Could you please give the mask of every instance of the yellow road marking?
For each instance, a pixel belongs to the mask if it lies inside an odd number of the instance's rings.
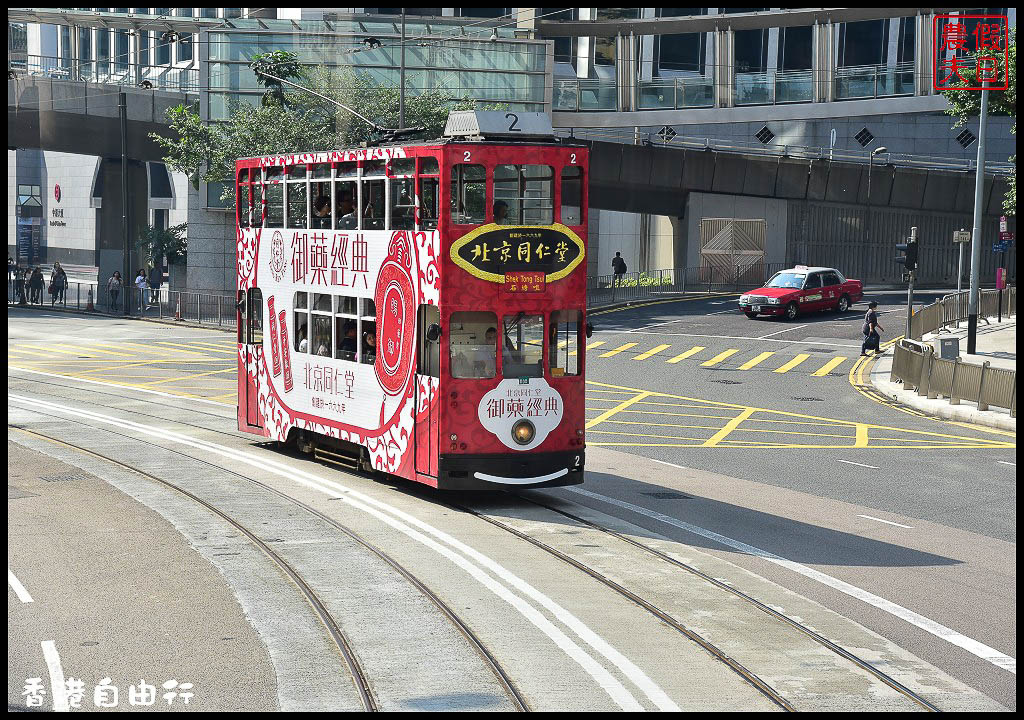
[[[129,358],[134,356],[129,354],[111,351],[89,346],[85,346],[67,345],[66,347],[74,349],[81,349],[91,353],[92,352]]]
[[[36,356],[48,359],[52,359],[51,356],[45,353],[19,348],[15,349],[9,349],[9,352],[13,352],[20,353],[26,355],[32,356]]]
[[[190,345],[203,348],[208,348],[237,354],[238,350],[237,343],[223,344],[214,343],[202,341],[192,341]]]
[[[77,356],[88,355],[88,353],[84,351],[72,350],[68,350],[61,348],[46,346],[45,349],[48,352],[55,352],[68,355],[73,355]],[[90,355],[90,357],[97,357],[94,355]]]
[[[169,382],[182,381],[217,374],[229,372],[234,372],[237,368],[229,368],[225,369],[193,374],[177,377],[167,378],[144,384],[148,386]]]
[[[182,344],[174,344],[180,347],[191,348],[193,351],[197,350],[205,352],[215,352],[237,356],[238,352],[237,349],[233,350],[226,349],[222,347],[212,347],[205,344],[194,343],[190,345]]]
[[[657,346],[651,350],[641,354],[634,357],[633,360],[644,360],[649,358],[672,346],[668,344],[663,344]]]
[[[211,396],[207,399],[215,401],[219,401],[231,397],[237,397],[237,389],[230,392],[219,395]]]
[[[612,350],[599,355],[600,358],[604,358],[613,356],[637,345],[638,343],[634,342],[624,344],[619,347]]]
[[[585,346],[587,350],[598,347],[602,345],[606,344],[606,341],[596,341],[590,343]]]
[[[701,364],[702,367],[711,367],[718,364],[732,355],[738,353],[739,349],[729,349],[708,360]]]
[[[816,433],[768,429],[762,428],[751,428],[735,427],[731,432],[750,432],[774,435],[780,434],[797,435],[811,437],[820,437],[837,438],[850,440],[854,438],[849,435],[842,435],[827,433]],[[656,427],[674,427],[686,429],[705,429],[722,430],[720,426],[709,426],[674,424],[637,421],[628,421],[607,419],[603,422],[616,424],[637,425]],[[887,441],[899,441],[899,439],[889,438],[881,438]],[[703,416],[712,419],[713,417]]]
[[[740,370],[749,370],[775,354],[774,352],[767,351],[759,354],[758,356],[739,367]]]
[[[586,423],[585,429],[589,429],[642,399],[652,393],[649,392],[640,392],[639,394],[628,400],[606,411],[600,415]]]
[[[163,347],[178,348],[183,348],[186,350],[174,350],[177,352],[187,351],[197,355],[206,356],[203,354],[209,351],[204,348],[194,348],[194,347],[177,343],[172,343],[164,341],[155,341],[152,343]]]
[[[675,364],[705,349],[703,346],[695,346],[690,349],[666,361],[668,363]]]
[[[822,377],[827,375],[834,369],[844,362],[848,358],[844,357],[835,357],[818,370],[811,374],[815,377]]]
[[[730,421],[714,435],[703,443],[703,447],[713,447],[717,445],[725,438],[757,409],[748,407]]]
[[[807,354],[799,354],[790,361],[774,371],[777,373],[786,373],[802,363],[811,356]]]

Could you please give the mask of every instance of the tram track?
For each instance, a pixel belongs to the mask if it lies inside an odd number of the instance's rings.
[[[347,640],[333,617],[307,582],[277,553],[245,526],[220,509],[174,483],[133,467],[102,453],[9,422],[8,427],[43,440],[64,446],[114,465],[169,488],[210,510],[239,531],[279,567],[295,584],[325,627],[342,654],[366,711],[378,711],[377,702],[372,693],[369,682]],[[518,712],[528,712],[532,708],[496,658],[467,624],[453,611],[449,605],[406,568],[392,557],[351,529],[305,503],[273,487],[240,473],[183,452],[133,437],[132,439],[208,466],[259,487],[311,514],[345,535],[387,564],[433,604],[471,645],[501,685]],[[90,428],[113,432],[80,422]],[[63,416],[47,415],[51,417],[68,420]]]
[[[886,673],[805,625],[736,588],[704,572],[661,551],[571,512],[553,506],[523,493],[509,493],[514,497],[614,538],[705,581],[756,608],[859,668],[927,711],[940,712],[939,708]],[[750,683],[780,707],[793,712],[797,709],[766,683],[714,645],[691,630],[687,629],[662,610],[588,566],[535,538],[501,521],[468,507],[454,506],[455,508],[473,515],[518,537],[586,573],[647,610],[696,642]]]

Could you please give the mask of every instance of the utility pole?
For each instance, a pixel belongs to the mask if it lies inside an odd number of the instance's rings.
[[[132,277],[130,267],[130,234],[128,218],[128,189],[127,166],[127,125],[126,96],[125,92],[119,92],[119,107],[121,142],[121,192],[122,214],[123,252],[124,253],[123,268],[124,314],[130,314],[132,296],[129,286]]]
[[[406,31],[406,9],[402,7],[401,34],[400,57],[400,87],[399,124],[398,129],[405,129],[405,53]]]
[[[976,354],[977,327],[979,307],[982,228],[982,212],[988,103],[989,90],[982,90],[977,156],[977,164],[975,188],[975,200],[973,222],[970,287],[968,318],[967,354]]]

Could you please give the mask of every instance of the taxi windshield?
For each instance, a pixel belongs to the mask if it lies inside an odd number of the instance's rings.
[[[779,272],[764,286],[768,288],[789,288],[800,289],[802,288],[806,277],[806,273],[783,272]]]

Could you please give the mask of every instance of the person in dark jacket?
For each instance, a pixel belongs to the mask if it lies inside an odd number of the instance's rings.
[[[29,283],[31,294],[30,302],[34,304],[42,304],[42,295],[44,283],[44,277],[41,268],[37,266],[32,272]]]
[[[864,341],[862,344],[861,356],[866,356],[868,350],[873,350],[876,354],[880,354],[880,331],[884,331],[884,328],[878,323],[877,302],[871,301],[866,312],[862,331],[865,337]]]
[[[50,279],[51,297],[51,306],[58,302],[66,305],[66,290],[68,286],[68,279],[66,273],[58,261],[54,264]]]
[[[160,265],[156,264],[149,271],[148,283],[150,290],[150,295],[149,304],[152,305],[154,304],[159,305],[160,301],[160,291],[163,279],[163,273]]]

